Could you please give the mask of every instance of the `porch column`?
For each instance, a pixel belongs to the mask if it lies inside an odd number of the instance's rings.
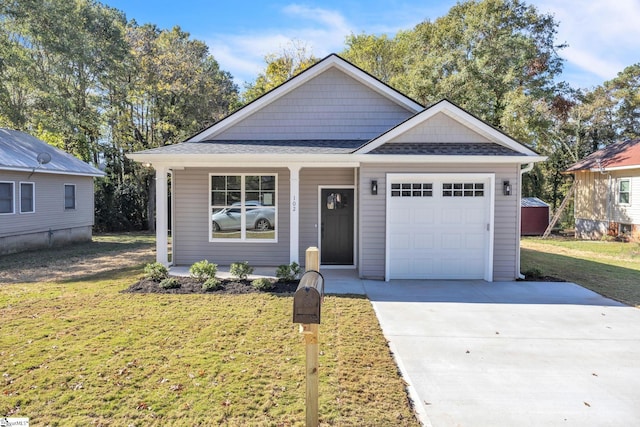
[[[164,166],[155,166],[156,194],[156,261],[166,266],[169,266],[168,257],[168,212],[167,195],[168,191],[167,184],[167,168]]]
[[[290,262],[294,262],[299,263],[299,178],[300,166],[288,166],[290,173],[290,238],[289,236],[290,244]]]

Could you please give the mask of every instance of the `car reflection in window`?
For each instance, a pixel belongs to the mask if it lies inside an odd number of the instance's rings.
[[[253,230],[264,231],[274,229],[275,221],[275,206],[263,206],[259,201],[248,201],[245,203],[246,209],[246,230]],[[212,228],[214,232],[219,231],[236,231],[241,229],[241,203],[234,203],[232,207],[222,209],[212,214]]]

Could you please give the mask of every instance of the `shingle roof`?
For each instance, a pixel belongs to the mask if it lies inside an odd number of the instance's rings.
[[[184,142],[139,152],[146,154],[262,154],[349,154],[366,142],[366,140],[212,140],[196,142]]]
[[[606,147],[591,154],[582,160],[569,167],[565,172],[571,172],[583,170],[612,168],[640,166],[640,139],[622,141],[611,144]]]
[[[24,132],[0,128],[0,170],[14,170],[35,171],[62,174],[84,175],[91,176],[104,176],[103,172],[61,150],[46,143]],[[51,158],[49,162],[44,164],[40,164],[37,159],[40,153],[47,153]]]
[[[369,152],[372,154],[397,155],[479,155],[502,156],[517,156],[522,154],[506,147],[493,143],[387,143]]]

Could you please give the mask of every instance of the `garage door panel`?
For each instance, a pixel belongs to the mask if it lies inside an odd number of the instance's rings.
[[[429,196],[415,197],[411,194],[396,193],[397,197],[389,196],[388,202],[389,278],[478,279],[484,278],[487,261],[486,255],[489,248],[489,234],[486,226],[489,222],[489,178],[481,178],[462,185],[478,186],[483,191],[450,191],[449,197],[444,197],[445,189],[445,182],[452,183],[460,177],[434,179],[427,175],[417,177],[413,175],[406,178],[431,183],[433,191],[429,192]]]

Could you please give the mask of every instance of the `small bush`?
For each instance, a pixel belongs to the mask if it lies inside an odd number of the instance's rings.
[[[274,287],[274,283],[270,280],[267,278],[259,278],[252,281],[251,284],[256,290],[263,291],[268,291],[273,289]]]
[[[281,281],[285,282],[289,282],[294,281],[298,279],[302,271],[300,266],[296,262],[292,262],[292,263],[288,265],[284,264],[277,267],[276,273],[276,277]]]
[[[214,277],[207,279],[202,285],[202,289],[207,292],[219,290],[223,288],[222,282],[218,279]]]
[[[207,279],[214,278],[217,273],[217,264],[210,263],[208,260],[203,260],[195,263],[190,267],[189,272],[191,277],[195,279],[200,283],[204,283]]]
[[[524,272],[525,277],[528,278],[535,279],[539,279],[543,277],[543,273],[540,269],[533,267],[535,268],[531,268]]]
[[[240,262],[232,263],[230,267],[230,274],[234,277],[243,280],[247,279],[248,275],[252,274],[254,269],[249,264],[246,260],[245,262]]]
[[[163,289],[173,289],[180,288],[181,285],[177,278],[173,277],[169,277],[162,280],[159,284],[159,286]]]
[[[154,281],[158,282],[168,277],[168,270],[162,263],[157,262],[147,264],[144,268],[144,273],[146,278]]]

